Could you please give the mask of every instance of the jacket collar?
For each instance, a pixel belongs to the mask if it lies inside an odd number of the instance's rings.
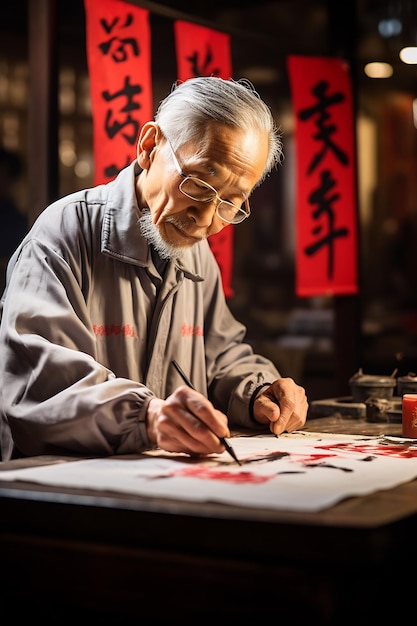
[[[101,240],[101,251],[122,261],[144,267],[149,267],[152,263],[149,244],[141,233],[138,221],[139,210],[135,190],[135,181],[141,170],[138,164],[135,160],[120,172],[116,178],[105,186],[107,193],[103,221]],[[196,272],[196,261],[194,248],[201,244],[196,244],[181,257],[172,261],[178,268],[195,280],[202,279]]]

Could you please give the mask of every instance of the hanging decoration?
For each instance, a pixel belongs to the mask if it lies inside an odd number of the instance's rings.
[[[177,66],[177,77],[179,81],[184,81],[190,78],[200,76],[216,76],[226,79],[232,78],[230,43],[230,39],[228,35],[212,29],[184,21],[177,20],[174,24]],[[222,278],[223,288],[226,298],[233,296],[232,281],[233,259],[233,225],[228,225],[219,233],[209,237],[209,243],[220,269]]]
[[[140,128],[144,122],[152,119],[153,107],[151,65],[151,41],[148,11],[128,3],[115,0],[84,0],[86,17],[87,57],[90,82],[93,119],[95,184],[105,183],[114,178],[118,172],[134,160],[136,156],[136,146]]]
[[[349,295],[358,293],[357,266],[357,212],[355,139],[353,102],[349,69],[347,63],[335,58],[291,56],[287,59],[296,125],[296,291],[299,298],[322,295]]]

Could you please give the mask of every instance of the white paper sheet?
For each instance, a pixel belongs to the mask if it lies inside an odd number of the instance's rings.
[[[103,458],[67,462],[44,466],[0,472],[0,480],[27,481],[48,485],[107,491],[200,502],[210,501],[243,506],[308,512],[322,510],[350,496],[364,495],[409,481],[417,477],[417,441],[386,438],[320,434],[301,431],[289,435],[273,436],[236,437],[229,440],[243,465],[237,465],[226,452],[203,460],[190,459],[187,455],[170,455],[157,450],[139,458]]]

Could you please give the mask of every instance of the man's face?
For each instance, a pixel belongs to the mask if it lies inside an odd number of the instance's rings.
[[[201,240],[220,231],[228,224],[217,215],[216,210],[219,200],[215,198],[207,202],[192,200],[180,191],[179,186],[185,177],[179,173],[170,145],[160,132],[155,135],[155,145],[150,153],[147,166],[138,178],[138,198],[140,208],[149,207],[153,221],[163,241],[176,249],[186,249]],[[199,178],[213,187],[221,198],[239,206],[247,199],[262,173],[267,159],[268,141],[266,134],[250,133],[217,125],[209,128],[206,134],[198,144],[190,142],[178,148],[175,153],[180,168],[185,175]]]

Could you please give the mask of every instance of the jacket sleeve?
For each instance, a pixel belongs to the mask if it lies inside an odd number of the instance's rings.
[[[261,425],[255,423],[249,411],[250,402],[253,395],[262,385],[271,383],[278,378],[280,374],[274,364],[268,359],[259,354],[255,354],[252,347],[245,341],[246,329],[241,323],[234,318],[226,302],[223,291],[220,273],[216,260],[210,254],[207,259],[207,266],[204,271],[205,281],[206,312],[205,321],[205,342],[209,397],[215,406],[227,414],[231,426],[237,426],[262,429]]]
[[[119,378],[95,359],[95,339],[79,283],[65,260],[51,249],[34,240],[29,240],[10,262],[14,266],[7,289],[2,299],[2,318],[0,332],[0,399],[3,460],[11,454],[10,431],[18,451],[24,455],[54,454],[63,452],[87,455],[106,455],[138,452],[149,446],[144,421],[149,401],[153,395],[147,387],[131,380]]]

